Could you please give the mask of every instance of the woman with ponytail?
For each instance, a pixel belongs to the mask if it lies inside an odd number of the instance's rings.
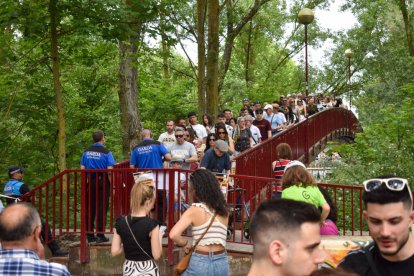
[[[157,221],[149,217],[150,211],[154,207],[155,199],[154,182],[152,173],[142,173],[137,177],[134,185],[131,191],[130,205],[131,211],[130,215],[121,217],[116,220],[111,249],[112,256],[116,256],[122,253],[126,254],[123,269],[123,275],[150,275],[159,276],[159,269],[154,260],[158,260],[161,256],[162,250],[161,240],[163,233],[160,229]]]
[[[191,207],[183,213],[180,219],[171,230],[169,236],[176,244],[183,247],[187,255],[195,244],[189,265],[182,275],[195,275],[199,276],[206,275],[229,275],[229,267],[227,257],[226,247],[227,227],[229,218],[229,214],[225,200],[217,179],[211,172],[205,169],[198,169],[190,176],[189,180],[190,185],[189,189],[190,193],[190,198],[195,197],[199,203],[193,203]],[[182,237],[182,233],[191,225],[193,237],[192,243]]]

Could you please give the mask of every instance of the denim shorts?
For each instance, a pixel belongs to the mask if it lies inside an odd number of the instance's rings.
[[[230,275],[227,254],[225,251],[224,253],[216,255],[205,255],[193,253],[188,267],[185,271],[181,276],[188,276],[192,275],[197,276],[204,276],[202,275],[210,276],[214,275],[215,276],[226,276]]]

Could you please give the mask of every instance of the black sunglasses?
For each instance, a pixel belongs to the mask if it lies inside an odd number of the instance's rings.
[[[180,138],[184,137],[184,135],[175,135],[176,138]]]

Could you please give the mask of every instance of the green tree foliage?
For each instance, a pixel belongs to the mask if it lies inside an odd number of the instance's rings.
[[[414,142],[412,133],[414,127],[412,116],[414,109],[414,63],[409,51],[407,44],[402,42],[407,41],[402,17],[396,1],[378,1],[374,4],[370,1],[359,1],[346,6],[358,16],[359,25],[344,35],[338,35],[337,45],[341,45],[333,55],[333,69],[328,71],[327,77],[337,80],[331,88],[339,94],[347,91],[346,80],[346,61],[343,55],[345,48],[352,48],[355,54],[352,60],[354,77],[353,92],[354,102],[358,109],[358,115],[364,131],[356,137],[355,144],[343,146],[339,149],[345,158],[346,166],[342,166],[335,171],[335,182],[360,184],[363,179],[392,173],[408,178],[412,184],[414,180],[412,168],[414,164],[413,154]]]

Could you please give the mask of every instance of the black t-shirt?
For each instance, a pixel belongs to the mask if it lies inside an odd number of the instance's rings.
[[[374,243],[371,243],[368,247],[371,254],[374,262],[381,276],[403,276],[414,275],[414,251],[412,256],[407,259],[403,261],[397,262],[391,262],[383,258]],[[356,273],[361,276],[376,276],[370,267],[366,254],[363,248],[362,249],[351,251],[344,259],[339,265],[339,267],[347,271]]]
[[[153,258],[152,254],[151,245],[151,238],[148,234],[158,225],[157,221],[156,221],[148,217],[133,217],[131,218],[130,214],[127,218],[131,229],[133,232],[136,239],[142,248],[147,254],[146,254],[139,248],[131,234],[127,224],[126,225],[125,217],[123,216],[117,219],[115,224],[115,228],[118,234],[120,235],[122,242],[126,259],[133,261],[144,261],[150,259],[147,255],[151,256],[151,259]]]

